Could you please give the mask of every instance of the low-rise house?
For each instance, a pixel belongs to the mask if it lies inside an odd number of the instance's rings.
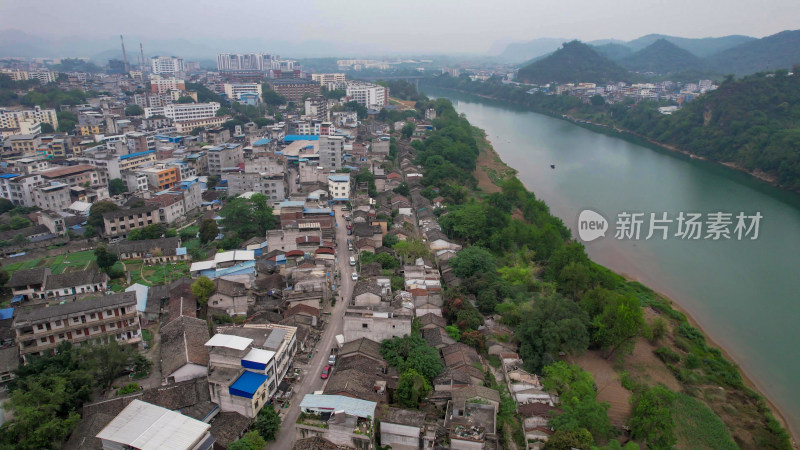
[[[136,309],[137,301],[134,291],[116,294],[106,295],[98,298],[67,302],[46,307],[16,311],[16,316],[13,323],[21,355],[25,361],[32,355],[41,355],[54,349],[61,341],[68,341],[76,344],[88,341],[95,342],[115,340],[135,343],[141,341],[141,333]]]
[[[420,330],[424,339],[425,339],[429,346],[439,349],[441,349],[456,342],[453,338],[452,339],[443,328],[435,327]]]
[[[50,272],[50,268],[41,267],[15,271],[7,282],[6,287],[10,288],[14,297],[20,297],[24,300],[28,300],[38,298],[43,289],[46,277]]]
[[[206,376],[208,371],[209,353],[204,344],[210,339],[207,322],[193,317],[183,316],[166,324],[159,330],[160,338],[162,384],[176,383]]]
[[[394,450],[408,450],[433,448],[435,437],[435,432],[432,428],[428,433],[425,421],[425,413],[419,411],[382,406],[378,410],[381,446],[389,446]]]
[[[384,375],[375,370],[363,370],[360,368],[353,368],[343,369],[339,366],[329,377],[324,389],[323,393],[329,395],[341,395],[353,398],[371,401],[378,403],[386,403],[389,399],[387,388],[387,381]]]
[[[362,278],[357,281],[353,291],[353,306],[375,306],[380,305],[382,298],[382,290],[381,288],[374,279],[366,279]]]
[[[109,279],[106,274],[95,269],[78,272],[68,272],[52,275],[47,275],[43,289],[40,293],[40,298],[54,298],[68,296],[76,296],[93,293],[104,293],[108,288],[107,283]]]
[[[296,436],[297,440],[313,437],[320,437],[328,440],[335,444],[354,448],[360,450],[369,450],[373,448],[373,440],[375,412],[378,403],[339,395],[307,394],[302,400],[300,404],[301,413],[295,424]]]
[[[320,326],[320,315],[319,308],[303,304],[297,304],[286,310],[283,314],[285,319],[292,318],[298,323],[300,323],[314,327]]]
[[[439,328],[444,329],[447,325],[446,319],[439,315],[431,313],[421,315],[417,315],[420,325],[420,329]]]
[[[148,205],[142,207],[125,210],[120,210],[103,213],[104,227],[104,236],[125,237],[131,230],[145,227],[152,224],[161,223],[158,206],[152,205]]]
[[[127,448],[133,448],[145,450],[156,449],[185,450],[192,450],[211,449],[214,444],[214,439],[209,431],[211,425],[159,406],[138,400],[134,400],[96,435],[102,441],[103,449],[112,450]]]
[[[120,260],[128,260],[132,259],[141,260],[146,264],[159,264],[185,260],[189,260],[189,256],[185,248],[181,247],[180,241],[180,237],[165,238],[138,240],[134,241],[124,240],[112,245],[110,249],[115,252]]]
[[[379,342],[384,340],[411,334],[411,325],[413,317],[412,309],[382,305],[361,307],[353,306],[347,308],[345,312],[343,333],[345,342],[365,338]]]
[[[219,311],[229,316],[242,315],[247,315],[248,307],[255,301],[250,297],[245,284],[221,278],[214,279],[215,287],[216,287],[214,292],[208,300],[209,309]]]

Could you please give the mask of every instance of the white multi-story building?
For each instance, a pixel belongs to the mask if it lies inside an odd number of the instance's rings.
[[[347,82],[346,95],[363,106],[380,108],[388,104],[388,100],[389,92],[388,88],[375,84],[363,82]]]
[[[236,71],[258,71],[265,72],[272,69],[280,69],[280,61],[278,55],[259,53],[238,54],[232,53],[223,53],[218,55],[217,65],[219,71],[223,72]]]
[[[39,81],[42,85],[50,83],[55,83],[58,77],[58,73],[49,71],[33,71],[28,73],[29,79],[35,79]]]
[[[150,78],[151,92],[161,94],[165,94],[172,90],[185,91],[185,81],[182,79],[163,77],[155,75]]]
[[[319,83],[324,86],[326,86],[330,83],[342,83],[346,82],[346,75],[343,73],[320,73],[318,74],[312,74],[312,80]]]
[[[17,129],[21,128],[20,121],[32,120],[41,123],[47,123],[53,126],[55,130],[58,126],[58,121],[55,109],[43,109],[36,105],[33,109],[6,109],[0,108],[0,128],[6,128]]]
[[[259,83],[224,83],[224,91],[228,99],[232,100],[234,99],[241,100],[241,94],[257,94],[258,98],[260,99],[262,95],[262,85]]]
[[[174,104],[161,107],[151,107],[145,108],[145,118],[149,118],[158,115],[162,115],[167,118],[176,121],[183,121],[209,118],[214,117],[217,111],[220,107],[220,104],[216,102],[208,103],[184,104]]]
[[[349,201],[350,193],[350,175],[346,173],[344,174],[332,174],[328,176],[328,188],[331,199],[335,201]]]
[[[174,75],[184,71],[183,59],[172,56],[158,56],[151,59],[152,74],[167,74]]]

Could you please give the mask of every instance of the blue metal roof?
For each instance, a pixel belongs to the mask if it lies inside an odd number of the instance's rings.
[[[267,375],[257,373],[249,371],[245,371],[229,388],[229,394],[252,399],[260,387],[265,383],[268,378]]]
[[[149,151],[137,152],[125,155],[119,157],[120,160],[124,160],[126,159],[133,158],[148,154],[155,153],[155,150],[151,150]]]
[[[6,308],[4,309],[0,309],[0,320],[4,320],[13,318],[14,308]]]
[[[292,142],[302,140],[308,140],[312,141],[320,139],[318,135],[286,135],[283,139],[284,142]]]
[[[269,144],[271,141],[271,139],[267,138],[261,138],[253,143],[252,145],[255,146],[261,146]]]
[[[0,178],[4,179],[8,179],[20,176],[19,174],[13,174],[3,173],[5,174],[0,174]]]
[[[335,182],[349,182],[350,180],[350,176],[348,175],[333,175],[333,174],[328,176],[328,179]]]

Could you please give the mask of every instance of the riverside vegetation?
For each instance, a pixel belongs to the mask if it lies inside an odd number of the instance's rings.
[[[454,273],[463,280],[462,286],[446,288],[443,312],[449,323],[448,334],[485,352],[485,336],[476,331],[483,323],[483,315],[498,314],[502,323],[514,329],[526,369],[545,376],[547,388],[560,393],[563,413],[550,422],[557,432],[546,448],[590,447],[621,448],[615,439],[624,433],[611,426],[607,413],[609,405],[596,400],[596,389],[591,375],[562,361],[561,354],[576,355],[592,350],[617,363],[623,386],[632,391],[632,411],[628,424],[633,441],[651,448],[669,448],[677,444],[699,448],[716,448],[714,441],[746,448],[790,448],[789,436],[772,415],[764,399],[745,385],[737,368],[715,348],[708,345],[703,334],[661,296],[637,282],[631,282],[589,259],[582,244],[575,241],[560,219],[551,215],[548,206],[529,192],[515,176],[496,181],[501,191],[489,194],[480,189],[474,175],[480,150],[476,137],[481,137],[464,116],[459,116],[448,99],[417,100],[416,109],[436,108],[438,117],[425,141],[411,141],[415,162],[423,166],[423,187],[435,190],[445,199],[445,208],[437,211],[443,232],[466,246],[451,262]],[[657,346],[656,355],[680,383],[680,393],[632,376],[621,369],[635,342],[644,339]],[[538,97],[555,103],[574,101],[570,98]],[[520,429],[512,429],[518,444],[525,444]],[[515,421],[503,422],[514,428]],[[474,297],[476,306],[467,300]]]
[[[765,179],[787,190],[800,192],[800,70],[797,66],[792,75],[783,69],[770,74],[760,73],[739,79],[727,76],[717,90],[709,92],[686,104],[679,110],[670,115],[659,114],[658,107],[668,104],[649,101],[635,103],[631,100],[608,105],[601,96],[592,97],[588,103],[577,97],[565,95],[547,95],[541,92],[527,94],[528,87],[500,83],[497,78],[484,82],[475,82],[466,77],[454,78],[447,76],[431,78],[427,82],[435,86],[463,91],[519,104],[534,111],[557,116],[565,115],[605,126],[608,132],[622,132],[621,137],[638,136],[656,144],[738,168]]]

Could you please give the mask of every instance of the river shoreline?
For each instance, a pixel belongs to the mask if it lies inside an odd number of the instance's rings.
[[[783,188],[773,176],[758,170],[751,171],[735,163],[712,160],[668,144],[662,143],[640,135],[632,131],[593,122],[583,119],[578,119],[571,116],[541,109],[535,109],[521,103],[495,97],[447,87],[433,86],[435,88],[474,96],[494,101],[508,103],[523,107],[528,111],[571,122],[576,125],[581,126],[596,132],[602,132],[638,145],[654,146],[667,151],[680,154],[691,158],[709,162],[748,175],[783,191],[800,195],[800,191]]]
[[[786,419],[787,415],[776,403],[765,394],[765,390],[760,385],[758,379],[746,371],[733,355],[729,349],[723,346],[693,317],[688,308],[675,298],[665,295],[659,291],[655,291],[656,295],[668,301],[672,308],[684,314],[690,324],[701,331],[705,337],[709,346],[719,349],[724,358],[735,363],[745,386],[754,391],[764,400],[775,418],[789,433],[793,448],[800,448],[797,443],[798,430]],[[484,147],[489,154],[489,158],[494,161],[498,161],[506,168],[518,174],[518,170],[505,163],[494,147],[485,130],[481,129],[483,136],[479,137],[487,143]],[[608,268],[629,281],[640,281],[626,274],[618,272],[612,268]],[[520,180],[528,191],[536,193],[521,180]],[[449,89],[456,92],[462,92],[457,90]]]

